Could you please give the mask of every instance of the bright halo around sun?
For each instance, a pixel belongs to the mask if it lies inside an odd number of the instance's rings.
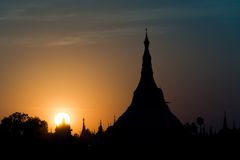
[[[57,114],[56,115],[54,119],[56,125],[58,126],[62,124],[70,124],[70,118],[69,114],[62,112],[61,112]]]

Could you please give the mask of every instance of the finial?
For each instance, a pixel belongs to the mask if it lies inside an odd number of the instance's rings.
[[[147,28],[145,28],[146,34],[144,42],[146,48],[148,48],[149,44],[150,43],[148,39]]]
[[[145,28],[146,36],[146,38],[144,39],[148,40],[148,32],[147,28]]]
[[[82,131],[85,131],[86,129],[85,123],[85,119],[83,117],[83,122]]]

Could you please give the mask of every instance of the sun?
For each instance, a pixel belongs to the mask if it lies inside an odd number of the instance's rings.
[[[58,126],[65,123],[66,124],[70,124],[70,118],[69,114],[62,112],[58,113],[57,113],[54,119],[56,125]]]

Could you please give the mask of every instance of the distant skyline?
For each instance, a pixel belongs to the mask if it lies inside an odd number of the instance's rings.
[[[71,124],[74,133],[79,133],[82,126],[82,118],[86,118],[86,125],[92,130],[96,129],[101,118],[105,129],[113,120],[114,114],[118,118],[127,108],[130,104],[133,92],[137,86],[140,76],[142,57],[144,48],[143,44],[146,26],[148,30],[154,75],[157,85],[163,89],[166,100],[170,102],[169,107],[183,123],[195,121],[198,116],[204,117],[206,124],[210,126],[222,127],[224,110],[227,112],[228,126],[232,127],[232,121],[235,120],[237,127],[240,127],[240,103],[239,99],[240,91],[240,29],[240,0],[210,0],[194,1],[186,0],[182,1],[142,0],[122,1],[112,0],[93,1],[75,0],[23,0],[19,1],[0,1],[0,109],[0,119],[16,111],[28,113],[32,116],[37,116],[47,121],[54,131],[54,115],[59,112],[68,112],[71,117]]]

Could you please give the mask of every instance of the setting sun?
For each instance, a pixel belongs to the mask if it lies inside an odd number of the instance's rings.
[[[54,120],[56,125],[58,126],[59,125],[63,123],[70,124],[70,118],[69,114],[61,112],[62,113],[59,113],[56,115]]]

